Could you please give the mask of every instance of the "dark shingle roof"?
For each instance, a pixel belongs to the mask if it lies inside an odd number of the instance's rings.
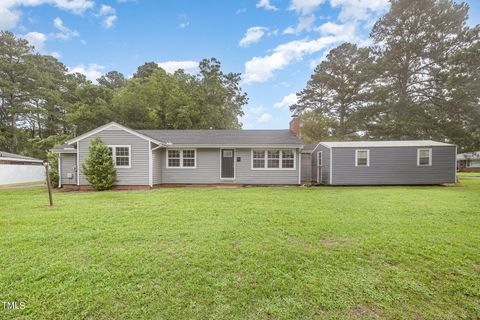
[[[317,145],[318,144],[305,144],[303,147],[302,152],[310,153],[314,150]]]
[[[171,143],[175,145],[293,145],[301,145],[303,142],[288,130],[136,130],[137,132],[156,140]]]
[[[38,162],[42,162],[42,160],[26,156],[15,154],[3,151],[0,151],[0,158],[6,158],[22,160],[34,161]]]
[[[57,152],[72,153],[76,153],[76,149],[74,148],[75,147],[66,143],[63,144],[58,146],[56,146],[50,150],[53,152]]]

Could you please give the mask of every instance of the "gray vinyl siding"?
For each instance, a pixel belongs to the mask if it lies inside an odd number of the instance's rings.
[[[100,137],[102,142],[108,145],[131,145],[131,168],[116,168],[117,180],[116,185],[149,185],[149,141],[143,139],[123,130],[105,130],[79,141],[79,145],[78,149],[80,161],[80,168],[88,153],[88,147],[93,138]],[[80,185],[87,185],[89,184],[82,172],[82,170],[80,170]]]
[[[162,148],[160,153],[161,175],[161,182],[167,184],[199,184],[220,183],[220,149],[216,148],[200,148],[196,149],[196,168],[166,168],[166,149]]]
[[[417,149],[425,149],[422,147],[384,147],[362,148],[332,148],[333,176],[332,184],[337,185],[403,185],[426,184],[436,184],[451,183],[455,182],[455,168],[456,150],[455,146],[439,146],[435,147],[424,147],[432,149],[432,166],[417,166]],[[355,167],[355,149],[370,150],[370,165],[367,167]]]
[[[309,153],[302,153],[301,158],[302,156],[301,167],[301,181],[303,182],[310,183],[312,180],[312,155]]]
[[[319,179],[321,184],[329,184],[330,174],[330,149],[320,144],[312,151],[312,181],[317,181],[317,174],[321,178]],[[322,164],[321,168],[318,168],[318,160],[317,158],[320,151],[322,152]]]
[[[197,148],[196,168],[166,168],[166,149],[162,149],[160,153],[161,177],[161,183],[166,184],[199,184],[222,183],[255,184],[298,184],[299,164],[298,160],[299,154],[296,148],[296,170],[251,170],[251,148],[235,149],[235,160],[240,157],[241,162],[235,161],[235,179],[231,180],[226,180],[220,179],[220,148]]]
[[[75,153],[64,153],[60,154],[60,160],[61,180],[61,184],[75,184],[77,183],[76,160],[77,154]],[[72,178],[68,178],[68,173],[71,173],[73,177]]]

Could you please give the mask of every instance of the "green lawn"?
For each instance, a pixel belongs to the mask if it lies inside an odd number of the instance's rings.
[[[457,176],[462,177],[480,177],[480,172],[459,172],[458,171]]]
[[[169,188],[146,191],[116,192],[55,193],[55,208],[45,207],[48,200],[45,189],[0,190],[0,301],[23,301],[27,307],[22,310],[0,310],[0,319],[18,318],[33,319],[242,319],[474,319],[480,317],[480,179],[465,179],[460,187],[283,187],[227,189],[203,188]]]

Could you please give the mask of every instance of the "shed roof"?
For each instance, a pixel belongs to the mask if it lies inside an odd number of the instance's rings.
[[[444,146],[455,146],[452,144],[445,143],[429,140],[401,140],[399,141],[349,141],[343,142],[339,141],[333,142],[322,142],[321,144],[328,147],[337,147],[344,148],[353,147],[358,148],[381,147],[421,147]]]
[[[303,146],[302,153],[310,153],[316,148],[317,144],[306,144]]]
[[[480,151],[474,151],[476,152],[472,152],[457,154],[457,160],[473,160],[480,159]]]
[[[72,145],[65,143],[64,144],[57,146],[51,149],[52,152],[57,153],[75,153],[77,152],[76,147],[75,149]]]

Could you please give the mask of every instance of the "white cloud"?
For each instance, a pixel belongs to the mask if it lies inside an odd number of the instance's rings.
[[[265,108],[263,106],[260,106],[256,107],[251,107],[246,109],[246,114],[259,114],[265,111]]]
[[[290,106],[297,103],[298,99],[296,93],[290,93],[282,98],[282,100],[274,104],[274,107],[285,109],[286,109]]]
[[[235,14],[237,15],[241,14],[246,13],[247,9],[246,8],[243,8],[236,10]]]
[[[59,52],[55,51],[53,52],[51,52],[50,55],[57,59],[58,59],[62,56],[61,55]]]
[[[307,15],[305,16],[300,16],[299,19],[297,26],[295,27],[290,26],[283,31],[284,34],[297,34],[305,30],[310,31],[311,30],[316,18],[315,17],[314,15]]]
[[[109,15],[117,13],[116,12],[115,8],[112,7],[108,5],[102,4],[100,9],[98,13],[98,15],[102,16]]]
[[[109,29],[114,26],[115,21],[117,20],[116,9],[108,5],[102,4],[99,11],[96,15],[97,17],[101,17],[103,18],[102,22],[102,26],[107,29]]]
[[[0,29],[4,30],[9,29],[15,27],[18,22],[20,18],[21,14],[20,12],[16,10],[12,10],[12,9],[1,4],[0,5]]]
[[[103,74],[101,70],[105,69],[105,67],[101,65],[95,64],[88,64],[87,66],[83,64],[80,64],[75,67],[71,68],[68,68],[68,72],[71,73],[77,73],[77,72],[85,75],[87,79],[93,82],[96,82],[96,78],[97,80]]]
[[[94,0],[48,0],[50,1],[42,0],[21,0],[17,2],[32,3],[51,3],[58,8],[73,12],[73,13],[80,14],[89,9],[94,7]]]
[[[111,28],[114,24],[114,23],[117,19],[117,16],[115,15],[110,15],[103,20],[102,25],[103,27],[107,29]]]
[[[329,22],[323,24],[316,29],[319,32],[324,36],[334,36],[339,38],[343,41],[349,41],[353,42],[357,40],[357,36],[355,35],[356,27],[355,23],[338,24]]]
[[[39,32],[29,32],[22,37],[27,40],[29,43],[35,47],[36,51],[41,52],[48,37],[44,34]]]
[[[16,27],[21,15],[20,7],[31,7],[48,4],[75,14],[81,14],[87,10],[94,7],[94,0],[0,0],[0,29],[10,29]]]
[[[322,4],[326,0],[292,0],[289,9],[300,13],[303,15],[309,14],[315,10],[318,6]]]
[[[179,23],[178,27],[179,25],[179,29],[180,28],[184,29],[188,27],[190,24],[187,20],[186,22]]]
[[[269,0],[259,0],[259,1],[256,5],[257,8],[263,8],[267,10],[274,11],[278,11],[278,8],[271,4]]]
[[[79,35],[79,34],[76,30],[72,30],[65,26],[62,20],[58,17],[54,19],[53,23],[54,27],[60,32],[53,34],[53,37],[64,40],[68,40],[74,37],[80,36]]]
[[[354,20],[369,20],[372,15],[378,15],[383,13],[387,11],[390,5],[389,0],[330,0],[330,4],[333,8],[340,7],[339,19],[344,22]]]
[[[330,36],[325,37],[321,37],[315,40],[297,40],[285,43],[278,46],[274,49],[272,54],[261,57],[255,57],[245,63],[244,83],[260,82],[264,82],[272,77],[274,71],[282,69],[295,60],[301,60],[305,54],[311,54],[320,51],[329,45],[338,41],[340,39]]]
[[[264,113],[260,115],[257,119],[258,122],[267,122],[271,120],[272,119],[272,115],[267,113]]]
[[[265,34],[265,33],[268,29],[264,27],[257,26],[255,27],[250,27],[245,33],[244,37],[240,40],[239,45],[239,46],[246,47],[253,43],[260,41],[260,40]]]
[[[167,72],[170,73],[174,73],[176,70],[181,69],[188,73],[195,73],[198,69],[198,65],[200,64],[196,61],[188,60],[184,61],[170,61],[160,62],[159,61],[158,66],[162,68]]]

